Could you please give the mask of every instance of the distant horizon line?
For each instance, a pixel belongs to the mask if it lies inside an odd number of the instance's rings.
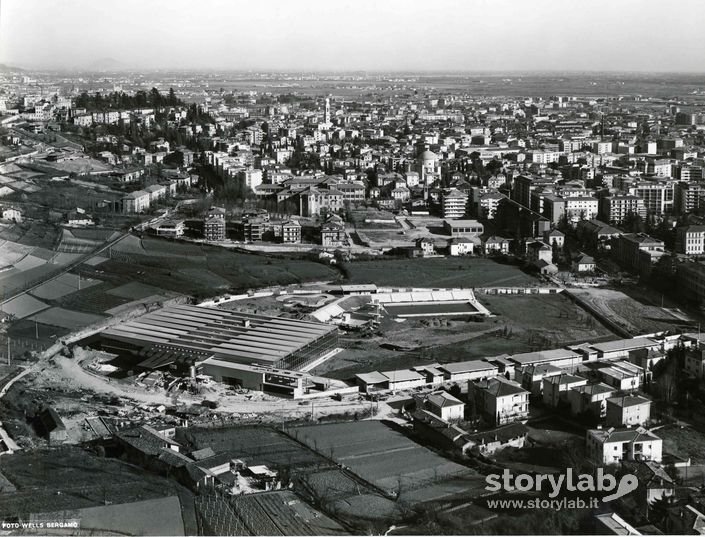
[[[528,69],[421,69],[417,70],[401,69],[328,69],[316,68],[306,69],[300,68],[292,69],[270,68],[186,67],[131,67],[125,66],[110,68],[80,67],[23,67],[14,62],[0,62],[0,64],[11,70],[15,69],[19,71],[32,72],[83,73],[122,73],[126,72],[143,73],[151,72],[206,73],[270,74],[301,75],[392,75],[441,76],[474,75],[483,74],[487,75],[520,74],[532,75],[541,74],[629,74],[682,75],[705,76],[705,70],[676,70],[672,71],[629,69],[562,69],[558,68]]]

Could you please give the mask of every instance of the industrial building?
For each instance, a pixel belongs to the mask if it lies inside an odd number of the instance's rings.
[[[141,358],[137,368],[155,369],[169,366],[173,368],[186,368],[210,358],[225,362],[295,370],[300,369],[336,348],[338,341],[338,327],[315,322],[229,311],[214,308],[186,305],[178,305],[164,308],[104,330],[100,335],[102,349],[122,354],[132,354]]]

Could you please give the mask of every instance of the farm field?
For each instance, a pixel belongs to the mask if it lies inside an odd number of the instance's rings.
[[[57,307],[52,307],[33,316],[29,320],[35,320],[40,323],[56,326],[69,329],[75,329],[83,327],[104,319],[104,317],[96,315],[75,311]]]
[[[251,535],[347,535],[342,526],[327,516],[311,507],[289,491],[277,491],[259,494],[236,496],[231,501],[239,517]]]
[[[455,478],[472,476],[474,472],[466,467],[450,461],[421,446],[379,421],[366,421],[298,427],[287,430],[288,434],[325,456],[330,458],[343,465],[368,482],[391,494],[412,489],[416,489]]]
[[[121,504],[116,504],[82,508],[70,514],[71,518],[79,519],[82,530],[87,531],[93,529],[108,533],[116,533],[132,535],[167,535],[176,536],[185,535],[184,525],[181,514],[181,506],[178,496],[165,497]],[[43,518],[50,520],[64,520],[66,513],[42,513]]]
[[[227,427],[215,429],[203,428],[191,428],[178,432],[184,436],[176,439],[182,441],[197,449],[210,447],[217,453],[229,453],[234,458],[238,458],[249,464],[264,464],[275,468],[279,467],[298,468],[323,465],[330,466],[327,461],[315,453],[303,447],[296,442],[279,432],[266,426],[252,427]]]
[[[141,469],[110,458],[100,458],[78,448],[63,447],[18,453],[0,458],[0,471],[18,490],[12,494],[0,494],[0,517],[6,518],[38,512],[52,512],[104,505],[108,502],[116,504],[164,497],[178,494],[182,499],[192,497],[188,491],[171,481],[145,472]]]
[[[49,306],[45,303],[31,296],[23,294],[2,304],[2,312],[6,314],[11,314],[17,319],[22,319],[48,308]]]
[[[242,290],[270,285],[299,283],[309,281],[327,281],[340,279],[339,271],[323,264],[303,259],[276,259],[261,255],[248,254],[211,246],[152,238],[143,240],[129,236],[111,249],[110,259],[93,268],[103,271],[106,279],[117,285],[133,281],[184,294],[213,294],[221,291],[225,286]]]
[[[102,283],[100,280],[82,277],[80,275],[69,273],[65,273],[55,279],[44,284],[31,291],[31,294],[36,297],[42,299],[54,300],[78,291],[80,289],[88,288]]]
[[[347,283],[357,284],[372,283],[382,286],[403,287],[462,287],[466,288],[504,286],[531,286],[539,283],[534,277],[521,271],[518,266],[498,263],[490,259],[465,257],[461,258],[395,259],[351,262],[345,265],[349,276]]]

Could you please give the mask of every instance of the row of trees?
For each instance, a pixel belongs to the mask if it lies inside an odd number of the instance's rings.
[[[157,88],[153,88],[148,92],[143,90],[137,91],[133,96],[124,92],[114,92],[104,95],[99,92],[92,94],[85,92],[81,93],[76,99],[75,104],[77,108],[84,108],[89,111],[122,110],[141,108],[151,108],[160,109],[167,106],[181,106],[186,104],[176,96],[173,88],[170,88],[167,95],[162,95]]]

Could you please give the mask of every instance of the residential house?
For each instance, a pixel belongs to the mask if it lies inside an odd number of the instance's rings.
[[[426,410],[448,422],[463,419],[464,417],[465,403],[461,401],[449,393],[441,390],[442,391],[433,392],[424,396],[414,396],[418,408]]]
[[[553,250],[549,245],[541,241],[534,241],[526,244],[527,252],[527,262],[538,267],[540,262],[547,264],[552,264]]]
[[[330,247],[334,248],[344,246],[349,246],[349,240],[343,223],[341,219],[335,216],[332,216],[323,223],[321,230],[321,244],[325,247]]]
[[[645,425],[650,419],[650,415],[651,401],[641,396],[624,395],[607,399],[606,404],[606,425],[616,427],[641,425]]]
[[[587,457],[597,464],[611,464],[623,461],[648,461],[661,462],[663,443],[661,438],[641,427],[635,428],[623,428],[593,429],[587,431],[586,442]]]
[[[569,404],[569,391],[573,388],[587,385],[588,381],[586,378],[565,373],[543,378],[543,403],[548,406],[553,407],[558,407],[561,403],[565,404]]]
[[[18,223],[22,223],[22,214],[21,210],[13,207],[8,207],[2,209],[1,215],[2,219],[12,221]]]
[[[123,213],[132,214],[137,214],[142,213],[150,208],[151,197],[150,192],[143,190],[139,190],[125,195],[122,200]]]
[[[596,267],[596,263],[594,259],[590,256],[581,252],[577,257],[572,264],[572,268],[573,272],[582,273],[590,273],[595,272]]]
[[[474,242],[468,238],[462,237],[452,237],[448,242],[448,254],[451,256],[457,256],[472,255],[474,251]]]
[[[545,378],[556,376],[563,374],[564,370],[551,364],[541,364],[537,365],[530,365],[524,368],[521,373],[521,386],[531,392],[531,396],[542,398],[543,394],[543,382]]]
[[[468,434],[469,444],[469,452],[489,456],[505,448],[510,447],[521,449],[525,445],[529,430],[523,423],[515,422],[487,431]]]
[[[475,403],[479,413],[489,424],[502,425],[513,422],[527,419],[529,410],[529,392],[523,388],[518,383],[499,377],[495,377],[490,379],[469,381],[468,386],[469,397],[474,397]]]
[[[607,399],[613,396],[618,391],[613,387],[601,382],[587,384],[573,387],[568,392],[568,398],[571,408],[571,415],[578,416],[589,413],[595,418],[604,418],[606,415],[606,403]]]
[[[677,228],[676,242],[675,246],[676,252],[688,255],[701,255],[705,253],[705,226],[701,225],[692,225]]]
[[[284,243],[301,243],[302,230],[301,225],[295,220],[289,220],[281,223],[281,241]]]
[[[416,247],[420,249],[424,257],[431,256],[435,254],[435,243],[434,239],[430,238],[424,238],[420,238],[416,240]]]
[[[499,236],[491,236],[483,239],[483,250],[485,255],[496,254],[503,254],[505,255],[509,253],[509,246],[510,240]]]
[[[224,216],[217,215],[213,215],[206,218],[204,222],[204,237],[206,241],[211,241],[216,242],[225,240],[226,234],[226,224]]]

